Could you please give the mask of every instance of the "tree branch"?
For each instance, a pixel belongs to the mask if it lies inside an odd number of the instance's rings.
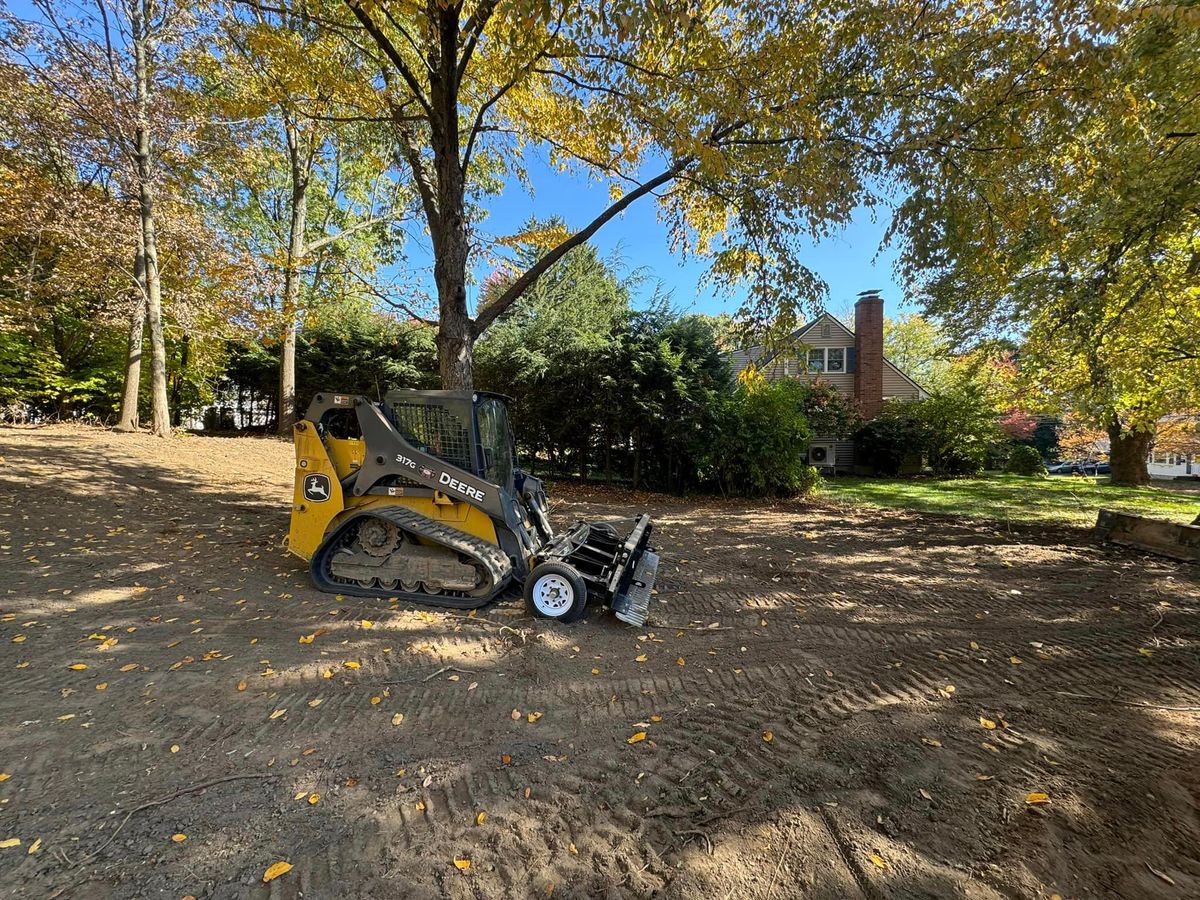
[[[350,226],[336,233],[327,235],[305,246],[302,252],[302,256],[308,256],[329,245],[382,222],[387,221],[389,217],[373,217]]]
[[[359,0],[345,0],[352,12],[395,68],[412,92],[415,99],[432,120],[433,111],[429,102],[422,91],[419,82],[395,46],[374,21],[366,10],[361,7]]]
[[[474,334],[478,336],[507,309],[554,264],[573,249],[585,243],[605,224],[637,200],[672,180],[695,160],[691,157],[685,157],[658,175],[626,194],[593,219],[589,224],[561,242],[518,278],[498,297],[479,310],[473,324]]]

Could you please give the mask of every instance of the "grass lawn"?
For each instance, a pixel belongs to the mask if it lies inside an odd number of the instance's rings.
[[[1115,487],[1107,484],[1107,479],[1075,476],[1053,476],[1039,479],[1005,474],[990,474],[980,478],[945,480],[930,479],[836,477],[828,479],[822,490],[822,497],[857,506],[900,508],[972,518],[987,518],[1020,522],[1090,527],[1095,524],[1097,510],[1103,507],[1175,521],[1189,523],[1200,513],[1200,490],[1175,485],[1169,482],[1146,488]]]

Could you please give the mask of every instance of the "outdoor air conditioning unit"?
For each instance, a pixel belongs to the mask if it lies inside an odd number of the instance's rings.
[[[814,443],[810,445],[808,453],[808,461],[810,465],[820,469],[833,469],[835,464],[835,446],[831,443]]]

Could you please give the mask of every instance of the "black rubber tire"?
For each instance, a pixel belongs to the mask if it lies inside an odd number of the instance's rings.
[[[581,575],[569,564],[551,561],[542,563],[534,567],[525,582],[523,594],[527,611],[535,617],[567,623],[575,622],[583,615],[586,609],[588,596],[586,583]],[[567,582],[572,594],[569,604],[565,606],[560,614],[553,615],[539,609],[534,601],[534,591],[540,579],[549,575],[557,575]]]

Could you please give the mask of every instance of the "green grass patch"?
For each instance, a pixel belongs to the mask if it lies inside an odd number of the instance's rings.
[[[835,477],[828,479],[821,489],[823,497],[853,505],[906,509],[969,518],[1086,527],[1094,526],[1098,509],[1107,508],[1189,524],[1200,512],[1200,490],[1164,482],[1144,489],[1108,485],[1107,479],[1072,476],[1028,477],[995,473],[979,478],[938,480],[928,479]]]

